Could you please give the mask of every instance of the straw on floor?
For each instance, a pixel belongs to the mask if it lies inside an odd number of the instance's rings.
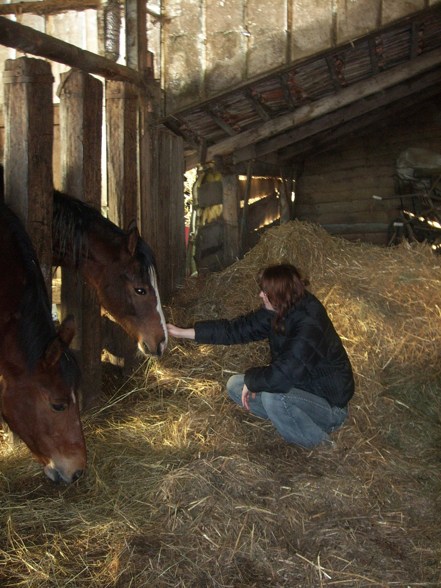
[[[334,238],[317,226],[296,221],[268,230],[254,249],[224,272],[188,280],[166,312],[168,319],[183,326],[199,319],[235,316],[259,305],[255,276],[260,267],[283,260],[295,263],[311,279],[311,289],[325,304],[353,362],[357,387],[348,423],[333,436],[336,448],[307,450],[286,445],[269,424],[230,404],[223,387],[230,374],[267,361],[266,344],[228,347],[202,345],[172,340],[164,359],[145,363],[127,382],[108,381],[106,404],[83,417],[89,455],[88,475],[70,487],[55,486],[46,480],[24,446],[1,448],[1,475],[0,582],[1,586],[100,588],[111,587],[290,587],[439,586],[441,582],[441,469],[441,258],[424,245],[383,248]]]

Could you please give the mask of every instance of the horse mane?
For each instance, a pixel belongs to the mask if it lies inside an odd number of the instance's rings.
[[[22,223],[15,213],[4,203],[0,201],[0,214],[6,221],[19,250],[21,255],[25,277],[25,283],[19,308],[19,317],[18,340],[26,360],[27,369],[32,372],[38,361],[42,357],[51,341],[58,335],[53,321],[50,302],[41,268],[32,242]],[[74,389],[78,387],[80,379],[80,370],[77,362],[72,352],[67,348],[60,358],[60,368],[62,377],[70,389]]]
[[[136,257],[140,264],[142,276],[143,281],[150,281],[151,277],[149,272],[153,269],[157,275],[157,267],[155,257],[153,251],[147,243],[139,236],[135,253]]]
[[[42,356],[50,340],[57,335],[53,324],[49,299],[38,259],[32,243],[19,218],[4,204],[0,204],[1,215],[7,222],[20,253],[22,260],[25,277],[25,283],[19,309],[19,342],[27,360],[28,367],[31,371]]]
[[[56,250],[57,257],[61,260],[68,257],[72,260],[74,267],[78,269],[82,259],[88,255],[88,232],[92,224],[105,227],[112,234],[119,235],[123,232],[112,223],[102,216],[100,212],[90,205],[79,200],[69,195],[55,190],[53,201],[53,215],[52,224],[53,246]]]
[[[53,226],[53,242],[57,249],[57,255],[61,260],[68,255],[72,260],[75,268],[79,268],[82,258],[88,255],[88,233],[92,226],[105,235],[106,239],[114,240],[119,242],[127,234],[121,228],[104,216],[93,206],[65,193],[54,191]],[[152,267],[156,270],[156,264],[153,252],[147,243],[139,236],[135,252],[135,255],[140,264],[144,279],[149,279],[149,272]]]

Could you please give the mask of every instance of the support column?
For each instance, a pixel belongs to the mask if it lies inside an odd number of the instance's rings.
[[[14,60],[6,60],[3,77],[4,83],[5,126],[5,148],[4,161],[5,201],[22,220],[33,242],[41,267],[50,299],[51,295],[52,263],[52,221],[53,199],[52,162],[53,138],[53,114],[52,91],[53,80],[50,64],[46,61],[25,57]]]
[[[67,193],[94,206],[99,210],[101,206],[101,166],[102,84],[95,78],[79,70],[71,70],[62,76],[60,88],[60,134],[61,156],[62,190]],[[70,313],[75,315],[77,333],[72,347],[78,351],[82,370],[82,383],[83,401],[86,406],[93,404],[101,392],[101,356],[100,307],[93,292],[83,284],[80,276],[73,270],[63,268],[62,275],[61,304],[63,317]]]

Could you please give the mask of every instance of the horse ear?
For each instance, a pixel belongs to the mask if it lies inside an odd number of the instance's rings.
[[[48,367],[54,366],[60,359],[62,355],[71,342],[75,334],[75,327],[73,315],[70,315],[64,319],[58,330],[57,335],[47,347],[44,354],[44,361]]]
[[[57,335],[51,342],[46,349],[44,355],[43,360],[47,367],[52,367],[60,360],[61,356],[64,351],[64,346],[62,342]]]
[[[129,223],[126,228],[126,232],[129,232],[136,228],[137,228],[137,224],[135,219],[132,219]]]
[[[68,315],[63,321],[60,326],[58,330],[58,337],[67,348],[72,341],[75,335],[75,323],[73,315]]]
[[[140,235],[137,227],[135,223],[128,231],[127,238],[127,247],[130,254],[132,257],[135,253],[136,249]]]

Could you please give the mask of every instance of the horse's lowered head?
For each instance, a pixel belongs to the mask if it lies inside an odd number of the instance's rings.
[[[43,354],[31,369],[25,368],[12,357],[2,361],[2,381],[1,410],[4,419],[12,431],[22,439],[42,466],[47,477],[53,481],[70,483],[78,479],[85,469],[87,458],[76,393],[80,375],[79,369],[68,347],[75,333],[73,318],[69,317],[61,325],[56,335],[48,344]]]

